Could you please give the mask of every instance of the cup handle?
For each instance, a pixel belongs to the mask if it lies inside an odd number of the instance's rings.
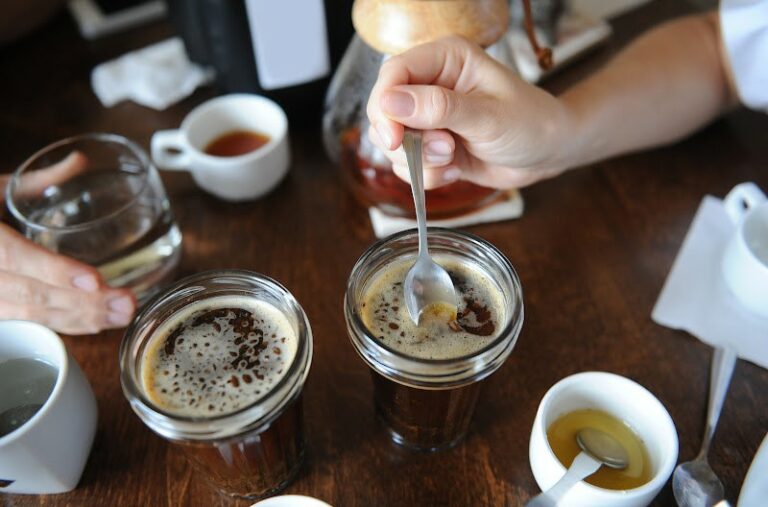
[[[151,141],[151,150],[152,158],[155,163],[160,169],[169,170],[189,170],[191,159],[183,131],[174,129],[158,131],[153,134]]]
[[[747,211],[766,200],[766,196],[756,184],[752,182],[746,182],[738,185],[733,188],[724,199],[724,204],[726,212],[734,223],[739,223]]]

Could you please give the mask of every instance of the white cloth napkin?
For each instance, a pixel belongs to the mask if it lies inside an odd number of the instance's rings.
[[[761,317],[742,308],[723,280],[721,273],[721,259],[727,242],[735,227],[727,215],[722,200],[706,195],[701,204],[674,263],[652,313],[652,318],[656,323],[675,329],[685,330],[711,346],[730,345],[739,356],[764,368],[768,368],[768,318]]]
[[[182,41],[178,38],[172,38],[136,51],[128,53],[116,59],[100,64],[93,69],[91,77],[92,88],[104,106],[110,107],[123,100],[127,99],[154,109],[162,110],[188,96],[199,86],[209,83],[213,78],[213,71],[192,63],[188,58]]]
[[[502,221],[517,218],[523,214],[524,202],[518,190],[511,190],[504,200],[476,211],[455,218],[439,220],[428,220],[428,226],[451,228],[465,227],[465,226]],[[400,231],[414,228],[418,225],[415,220],[406,218],[394,217],[385,214],[377,208],[373,207],[368,210],[376,238],[383,238]]]

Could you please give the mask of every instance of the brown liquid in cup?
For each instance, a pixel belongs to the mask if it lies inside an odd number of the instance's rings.
[[[388,265],[370,284],[360,309],[361,317],[370,334],[384,345],[408,356],[423,359],[451,359],[473,354],[492,342],[501,330],[499,323],[504,321],[504,311],[501,294],[492,281],[477,269],[465,265],[455,258],[438,255],[434,259],[448,271],[459,297],[456,320],[452,320],[447,311],[424,312],[418,325],[412,321],[403,300],[403,281],[412,264],[413,260],[402,260]]]
[[[238,296],[218,296],[193,303],[172,316],[158,330],[144,353],[141,370],[144,392],[157,407],[174,416],[203,418],[220,416],[247,409],[267,397],[286,374],[296,355],[297,339],[284,315],[270,304]],[[278,491],[295,476],[302,462],[304,452],[300,397],[265,426],[224,439],[181,442],[182,449],[204,478],[222,491],[233,496],[259,498]]]
[[[413,324],[402,301],[402,282],[413,261],[399,261],[388,266],[371,282],[360,311],[361,317],[369,331],[383,345],[413,358],[448,360],[477,353],[497,337],[505,317],[501,293],[487,276],[451,257],[435,256],[436,261],[445,267],[451,276],[460,298],[457,320],[451,321],[445,314],[423,315],[419,326]],[[404,385],[372,372],[376,410],[395,441],[409,447],[425,450],[436,450],[453,446],[461,440],[467,432],[480,391],[481,382],[447,389],[426,389]]]
[[[246,154],[256,150],[267,144],[271,140],[268,136],[257,132],[249,131],[239,130],[226,133],[216,138],[205,147],[205,153],[213,156],[226,157],[232,157]]]
[[[440,390],[428,390],[411,387],[390,380],[372,371],[375,409],[377,415],[385,424],[394,440],[400,444],[420,450],[438,450],[452,447],[461,441],[468,431],[479,395],[482,383],[478,382],[457,388]]]
[[[225,492],[238,492],[237,496],[256,499],[268,496],[282,490],[298,473],[303,462],[304,452],[302,413],[302,401],[299,396],[267,429],[229,439],[210,442],[184,442],[180,445],[188,459],[202,472],[202,476],[215,487]]]

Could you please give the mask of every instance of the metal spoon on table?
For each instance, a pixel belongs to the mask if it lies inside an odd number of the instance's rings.
[[[709,401],[707,419],[707,424],[701,448],[694,460],[683,463],[677,466],[674,472],[672,485],[675,499],[680,507],[710,507],[724,499],[724,489],[722,483],[711,468],[707,460],[707,454],[716,428],[723,403],[726,395],[737,358],[734,350],[729,347],[718,347],[714,349],[710,377]]]
[[[593,474],[603,465],[616,469],[625,469],[629,463],[628,454],[622,445],[607,433],[591,428],[586,428],[579,431],[576,436],[576,440],[582,452],[575,457],[571,465],[566,472],[555,485],[533,498],[527,503],[525,507],[555,507],[561,499],[574,485]]]
[[[444,308],[455,317],[457,310],[457,298],[453,284],[447,271],[433,261],[429,254],[426,221],[425,196],[423,180],[422,159],[422,134],[416,131],[406,130],[402,144],[406,156],[410,174],[418,227],[419,249],[416,262],[406,275],[403,286],[405,303],[411,318],[417,325],[424,310],[433,305],[441,305],[432,309],[439,311]]]

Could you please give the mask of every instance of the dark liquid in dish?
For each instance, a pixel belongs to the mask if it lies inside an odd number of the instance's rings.
[[[263,134],[257,132],[240,130],[226,133],[216,138],[207,145],[204,151],[210,155],[222,157],[231,157],[243,155],[259,149],[270,141],[269,137]]]

